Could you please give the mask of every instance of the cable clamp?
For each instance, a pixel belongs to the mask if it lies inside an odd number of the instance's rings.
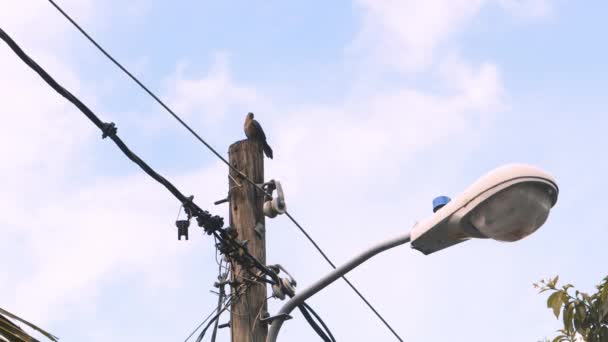
[[[104,139],[109,136],[109,137],[113,137],[115,136],[117,132],[117,128],[115,124],[116,123],[110,122],[112,123],[102,123],[102,139]]]

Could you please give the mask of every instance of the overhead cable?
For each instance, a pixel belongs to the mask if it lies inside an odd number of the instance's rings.
[[[47,0],[78,30],[103,54],[114,64],[120,69],[150,96],[170,114],[198,140],[203,144],[217,157],[231,169],[238,173],[245,180],[267,196],[272,197],[269,193],[239,170],[231,164],[197,133],[152,91],[111,55],[94,39],[53,0]],[[403,342],[403,340],[390,325],[361,293],[355,287],[346,277],[342,277],[355,292],[391,332],[399,341]],[[312,238],[298,222],[287,212],[286,213],[290,219],[300,230],[321,254],[330,265],[335,269],[335,266]]]
[[[45,70],[26,54],[8,34],[4,30],[0,28],[0,38],[16,53],[18,57],[38,74],[50,86],[62,96],[72,103],[102,131],[102,138],[109,137],[127,157],[154,179],[170,191],[183,205],[189,216],[195,216],[199,226],[203,227],[208,234],[213,234],[221,242],[228,245],[233,249],[240,249],[243,253],[244,257],[266,275],[273,277],[277,276],[260,262],[247,251],[246,247],[236,241],[225,232],[222,228],[224,223],[223,218],[216,215],[212,216],[209,212],[202,209],[193,202],[193,196],[187,197],[180,192],[175,186],[154,170],[127,147],[125,143],[118,137],[116,127],[114,123],[106,123],[100,120],[89,108],[70,92],[55,81]]]
[[[260,191],[266,195],[271,196],[258,184],[257,184],[250,179],[242,172],[233,166],[195,131],[155,94],[111,55],[93,39],[90,35],[57,4],[52,0],[48,0],[57,10],[81,32],[87,39],[109,59],[150,96],[170,114],[198,140],[207,147],[210,151],[230,168],[236,172],[252,185],[256,187]]]
[[[399,341],[403,342],[403,340],[392,327],[376,309],[346,277],[347,276],[342,276],[342,278],[357,295],[382,322]],[[299,229],[313,245],[326,261],[333,269],[337,269],[335,265],[301,225],[291,216],[289,212],[285,212],[288,217]]]
[[[317,313],[308,305],[309,304],[304,303],[300,305],[299,304],[298,308],[309,324],[321,338],[325,342],[337,342],[326,325]],[[323,329],[317,324],[311,315],[311,312],[323,327]]]

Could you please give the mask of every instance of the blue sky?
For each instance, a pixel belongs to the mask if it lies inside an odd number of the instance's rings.
[[[282,180],[290,210],[339,264],[370,244],[409,229],[413,223],[431,214],[431,199],[440,194],[455,196],[485,172],[506,163],[521,162],[536,165],[556,176],[561,195],[547,223],[533,236],[513,244],[474,240],[426,257],[407,247],[388,251],[353,271],[350,278],[407,341],[535,341],[552,335],[559,325],[531,284],[554,274],[588,291],[606,275],[602,267],[608,235],[604,218],[607,165],[603,157],[607,119],[608,49],[603,42],[607,4],[601,1],[531,0],[453,0],[413,1],[365,0],[324,2],[100,0],[64,0],[58,2],[223,154],[234,141],[243,138],[242,120],[252,110],[264,126],[276,158],[266,162],[266,177]],[[216,298],[209,292],[217,274],[212,241],[192,230],[190,242],[177,242],[173,222],[180,204],[121,155],[79,112],[50,90],[3,45],[0,49],[0,64],[3,124],[0,128],[1,183],[0,257],[7,262],[0,276],[0,306],[36,321],[66,341],[182,341],[215,304]],[[115,121],[121,137],[144,159],[210,211],[226,216],[226,208],[212,205],[227,193],[226,168],[81,37],[48,3],[3,0],[0,24],[27,52],[106,121]],[[310,300],[341,341],[393,341],[392,337],[344,283],[338,282]],[[330,268],[285,217],[268,221],[268,262],[285,265],[303,287],[325,274]],[[308,341],[317,338],[299,314],[281,332],[281,340]],[[271,313],[282,303],[271,301]]]

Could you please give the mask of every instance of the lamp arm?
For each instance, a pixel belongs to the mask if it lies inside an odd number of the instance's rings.
[[[335,269],[331,272],[291,298],[280,310],[271,323],[266,342],[276,342],[280,328],[288,315],[297,307],[305,302],[309,298],[335,281],[356,267],[378,254],[389,249],[402,245],[410,241],[410,232],[380,243],[364,251],[343,265]]]

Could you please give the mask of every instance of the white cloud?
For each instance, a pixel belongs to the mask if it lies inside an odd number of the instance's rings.
[[[244,115],[251,108],[259,108],[264,106],[264,101],[254,88],[239,85],[233,80],[230,72],[228,55],[224,53],[216,53],[210,68],[205,76],[201,78],[194,78],[187,76],[188,68],[188,63],[183,62],[179,64],[174,75],[170,76],[166,86],[170,107],[182,114],[187,118],[189,117],[208,125],[218,124],[230,112],[238,112]]]
[[[14,35],[21,43],[24,39],[28,42],[35,43],[35,46],[48,48],[57,44],[63,44],[67,42],[63,34],[71,25],[65,21],[49,2],[30,2],[18,0],[4,0],[2,4],[2,11],[0,11],[0,21],[4,30],[10,35]],[[83,23],[88,22],[94,13],[93,8],[94,0],[66,0],[57,2],[76,17]]]
[[[554,10],[552,2],[549,0],[500,0],[500,4],[507,10],[513,14],[521,17],[534,18],[539,18],[546,17],[552,15]]]
[[[0,231],[3,237],[0,241],[0,257],[6,261],[0,280],[0,305],[42,326],[85,311],[93,315],[97,307],[99,291],[104,281],[123,272],[141,273],[143,277],[140,287],[179,287],[180,271],[174,258],[193,249],[176,244],[173,221],[178,205],[165,190],[137,169],[136,176],[120,176],[108,178],[88,174],[92,147],[102,143],[99,132],[82,113],[53,90],[3,43],[0,47],[0,65],[3,121],[0,127],[0,156],[4,161],[0,173],[2,184]],[[95,85],[83,83],[74,71],[71,58],[63,56],[60,51],[69,51],[70,44],[65,38],[66,28],[73,29],[48,3],[11,1],[3,5],[0,17],[3,27],[30,56],[46,69],[57,81],[79,97],[96,112],[103,113],[103,108],[89,91]],[[97,8],[91,1],[66,1],[60,3],[86,26],[88,15]],[[181,175],[178,181],[188,183],[199,176],[216,171],[212,168],[193,175]]]
[[[462,92],[463,100],[468,102],[471,106],[481,110],[487,109],[492,111],[501,106],[501,99],[504,91],[496,65],[488,62],[482,63],[477,70],[457,56],[452,55],[442,60],[438,65],[438,72],[445,85],[450,89]]]
[[[144,288],[150,285],[166,288],[179,287],[180,271],[178,260],[193,247],[175,243],[175,229],[172,221],[178,207],[174,199],[167,195],[166,190],[138,172],[133,176],[116,179],[100,179],[98,185],[83,188],[56,198],[52,203],[35,208],[28,214],[29,220],[19,226],[26,241],[20,254],[27,255],[31,265],[17,284],[13,305],[18,306],[20,311],[40,322],[44,322],[52,318],[57,319],[84,309],[94,312],[100,284],[109,277],[124,273],[139,273],[145,275],[138,286]],[[65,310],[57,310],[67,303],[73,303]],[[196,176],[215,176],[203,172]],[[42,224],[31,224],[35,222],[45,222]]]
[[[481,10],[482,0],[404,1],[357,0],[357,5],[363,14],[363,23],[345,63],[364,60],[368,68],[374,71],[421,72],[438,81],[438,90],[431,91],[401,84],[387,88],[379,76],[369,87],[330,106],[309,103],[278,112],[266,96],[250,85],[240,84],[232,75],[226,54],[218,54],[203,77],[191,77],[183,64],[166,81],[170,106],[181,114],[215,128],[231,113],[264,110],[263,121],[277,158],[267,164],[267,176],[283,180],[288,200],[314,236],[331,246],[331,255],[341,260],[363,245],[411,224],[422,205],[415,194],[428,195],[430,184],[412,184],[410,189],[399,188],[414,181],[403,165],[437,144],[446,149],[442,168],[459,169],[452,156],[464,145],[450,142],[476,138],[474,131],[491,120],[493,113],[502,108],[503,88],[498,67],[490,62],[475,65],[452,53],[439,50]],[[133,286],[174,288],[185,278],[179,269],[172,268],[192,247],[177,246],[159,231],[170,230],[176,204],[165,190],[135,169],[134,175],[108,179],[92,178],[83,188],[70,187],[70,168],[86,159],[87,145],[92,137],[99,143],[97,131],[76,111],[8,53],[0,54],[0,71],[8,81],[0,85],[3,94],[8,94],[2,109],[14,115],[0,129],[0,156],[14,162],[0,171],[0,178],[15,180],[6,184],[0,203],[13,214],[0,218],[5,237],[0,243],[0,255],[23,256],[23,269],[14,271],[19,282],[10,285],[0,277],[0,300],[40,323],[87,309],[94,312],[104,280],[126,271],[146,274],[146,282]],[[304,284],[323,272],[311,266],[310,258],[292,251],[310,252],[310,246],[288,228],[272,232],[272,238],[282,237],[272,254],[288,248],[279,260]],[[202,204],[219,198],[204,197],[225,193],[225,168],[216,165],[175,178],[177,184],[192,189],[205,180],[207,195],[200,196]],[[384,312],[388,309],[394,319],[402,316],[393,305],[396,299],[407,301],[401,285],[408,282],[410,274],[400,274],[382,285],[392,291],[374,294]],[[55,58],[52,50],[39,49],[35,55],[72,90],[85,88],[67,65]],[[42,24],[47,20],[28,16],[22,21],[11,17],[13,28],[32,21]],[[377,280],[359,280],[366,295],[379,286]],[[343,334],[356,337],[347,320],[336,322]],[[17,6],[16,18],[29,13],[23,6]],[[32,31],[25,28],[19,39],[27,40]],[[441,170],[423,170],[430,175],[441,174]],[[274,229],[281,225],[283,217],[272,223]],[[336,304],[345,297],[326,298]],[[49,29],[48,37],[60,35]],[[78,302],[71,308],[64,304]]]
[[[428,70],[436,62],[440,52],[453,48],[453,38],[467,26],[475,16],[479,14],[485,4],[496,2],[512,14],[524,17],[544,17],[553,13],[553,6],[550,0],[429,0],[425,1],[407,0],[354,0],[356,6],[362,10],[362,23],[355,39],[349,49],[350,53],[361,59],[361,69],[388,70],[392,72],[416,72]]]
[[[399,71],[417,71],[424,70],[433,63],[437,48],[465,26],[473,16],[479,13],[483,0],[434,0],[426,1],[404,0],[357,0],[356,4],[363,10],[363,20],[361,28],[352,48],[356,54],[363,56],[367,64],[371,61],[374,67],[386,67]]]
[[[492,121],[493,113],[501,108],[502,85],[495,66],[489,64],[473,67],[461,61],[448,68],[446,64],[444,79],[452,86],[447,93],[431,93],[409,88],[404,88],[370,94],[365,98],[347,102],[338,107],[303,107],[281,115],[280,124],[275,124],[271,135],[277,158],[267,164],[267,176],[282,179],[288,198],[297,198],[296,206],[304,205],[310,212],[315,212],[318,219],[313,221],[320,226],[348,226],[352,231],[361,233],[361,239],[365,239],[365,226],[359,218],[348,219],[350,213],[366,211],[372,201],[379,206],[392,207],[400,196],[390,189],[399,184],[405,184],[403,166],[413,161],[420,153],[437,145],[443,145],[450,141],[475,141],[475,131],[482,128]],[[340,228],[322,232],[325,240],[338,239],[343,232]],[[452,144],[456,150],[462,148],[463,144]],[[455,152],[446,146],[446,155]],[[452,165],[451,170],[457,169],[457,165]]]

